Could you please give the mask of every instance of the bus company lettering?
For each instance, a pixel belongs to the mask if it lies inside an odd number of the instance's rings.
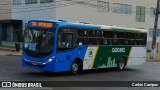
[[[125,52],[125,48],[112,48],[112,53],[117,52]]]

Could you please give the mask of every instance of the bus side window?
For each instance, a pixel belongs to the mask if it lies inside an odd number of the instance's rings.
[[[62,40],[61,42],[62,38],[62,35],[58,35],[58,47],[62,47],[62,42],[61,44]]]
[[[118,32],[114,32],[114,34],[113,39],[114,37],[113,42],[114,45],[119,45],[118,39],[117,35],[118,37]]]
[[[102,41],[101,43],[102,39],[101,41],[101,36],[102,32],[99,30],[88,30],[89,34],[88,39],[88,45],[101,45]]]
[[[74,36],[73,35],[74,32],[72,32],[72,28],[61,28],[59,31],[58,36],[57,47],[57,51],[63,51],[72,49],[74,44],[73,39]]]
[[[103,31],[102,37],[103,39],[102,45],[112,45],[113,43],[113,31]]]
[[[73,41],[72,43],[73,39],[72,41],[73,37],[73,34],[71,33],[63,33],[63,35],[61,39],[62,45],[62,47],[72,47],[73,43],[72,45]]]
[[[135,40],[136,34],[132,32],[127,32],[126,34],[126,38],[125,45],[135,45]]]
[[[87,36],[88,34],[87,30],[83,29],[79,29],[78,32],[77,45],[87,45]]]
[[[126,38],[125,37],[125,32],[121,32],[115,31],[114,34],[113,39],[114,37],[113,42],[113,44],[116,45],[124,45],[125,43]]]
[[[143,45],[146,45],[147,39],[147,34],[144,33],[143,36]]]
[[[135,44],[138,45],[143,45],[143,34],[140,33],[136,33],[136,37]]]
[[[80,45],[87,45],[87,38],[78,38],[77,40],[77,44]]]

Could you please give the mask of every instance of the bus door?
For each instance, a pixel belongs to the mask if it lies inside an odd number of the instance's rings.
[[[58,35],[57,48],[57,55],[56,55],[59,60],[62,61],[70,61],[71,59],[71,55],[73,54],[72,51],[73,50],[75,45],[76,35],[74,31],[76,30],[72,31],[74,29],[70,28],[61,28],[59,31]]]

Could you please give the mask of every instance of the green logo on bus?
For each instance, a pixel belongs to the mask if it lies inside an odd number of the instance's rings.
[[[88,53],[88,57],[90,58],[94,57],[93,56],[94,49],[92,48],[90,48]]]

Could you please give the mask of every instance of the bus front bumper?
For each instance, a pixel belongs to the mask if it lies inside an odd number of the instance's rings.
[[[29,60],[22,58],[22,66],[24,66],[30,68],[39,70],[48,71],[55,72],[55,67],[53,66],[55,66],[53,62],[54,60],[53,58],[53,61],[49,62],[48,61],[44,62],[38,62],[30,60]]]

